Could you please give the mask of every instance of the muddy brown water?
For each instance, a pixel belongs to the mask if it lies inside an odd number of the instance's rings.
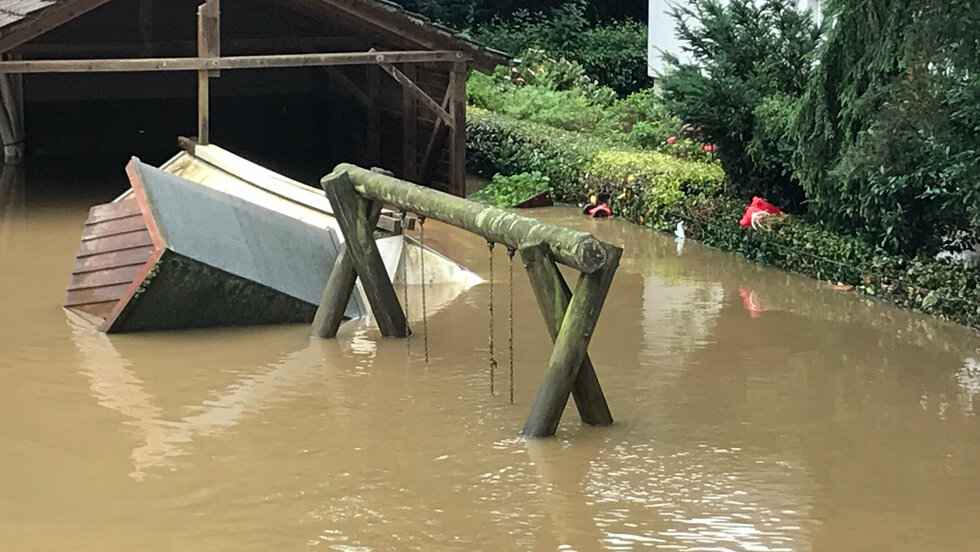
[[[533,212],[544,219],[593,232],[627,250],[590,350],[617,424],[607,429],[582,426],[570,405],[555,439],[526,442],[518,437],[551,347],[522,267],[515,266],[515,402],[507,401],[507,254],[496,250],[497,395],[490,396],[487,362],[488,285],[477,286],[428,316],[430,364],[423,363],[422,341],[383,340],[365,323],[348,323],[337,340],[310,341],[304,326],[174,332],[106,337],[67,318],[60,305],[88,204],[110,199],[122,182],[93,188],[70,182],[45,194],[40,183],[7,181],[0,195],[0,550],[130,551],[135,550],[397,550],[980,551],[980,338],[963,328],[835,291],[826,284],[747,263],[727,254],[614,220],[592,221],[561,208]],[[428,243],[486,277],[488,252],[481,239],[432,222],[426,226]],[[418,332],[420,307],[416,293],[409,308]]]

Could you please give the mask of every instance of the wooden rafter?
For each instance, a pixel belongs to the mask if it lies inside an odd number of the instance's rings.
[[[66,2],[55,4],[44,10],[37,16],[26,19],[22,22],[14,24],[8,32],[0,38],[0,53],[5,52],[45,33],[52,30],[73,19],[105,4],[111,0],[77,0],[70,2]]]
[[[231,56],[208,58],[177,57],[172,58],[117,59],[0,61],[0,73],[60,73],[182,71],[254,69],[280,67],[300,67],[362,65],[375,65],[381,63],[441,63],[471,60],[468,55],[457,51],[394,51],[390,52],[330,53],[247,56]]]

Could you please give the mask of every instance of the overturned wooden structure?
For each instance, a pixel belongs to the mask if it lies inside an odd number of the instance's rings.
[[[374,222],[383,205],[453,225],[520,252],[537,298],[541,312],[554,342],[553,352],[523,431],[526,437],[554,436],[569,395],[573,396],[582,421],[591,425],[610,425],[612,418],[587,350],[604,302],[622,253],[620,248],[598,240],[590,234],[543,223],[508,211],[469,201],[349,164],[340,164],[320,182],[332,205],[345,240],[323,294],[312,333],[319,337],[334,337],[354,289],[354,282],[359,276],[383,336],[404,338],[410,330],[393,285],[384,275],[383,261],[372,237]],[[582,272],[573,292],[556,266],[557,261]]]
[[[55,127],[84,116],[94,104],[102,105],[109,119],[102,126],[132,129],[122,143],[139,144],[155,135],[164,137],[169,150],[172,136],[196,134],[204,145],[214,139],[242,152],[267,151],[267,147],[235,142],[248,138],[286,144],[289,151],[306,148],[320,160],[346,160],[390,168],[400,177],[463,196],[465,179],[465,82],[470,68],[489,73],[509,57],[474,43],[433,22],[389,2],[374,0],[159,0],[0,0],[0,128],[7,162],[22,161],[34,118]],[[84,136],[60,138],[71,153],[104,140],[91,140],[91,131]],[[165,101],[167,108],[138,112],[129,111],[130,102]],[[250,98],[270,98],[269,109],[256,109]],[[40,105],[45,108],[29,111],[25,127],[25,105]],[[283,102],[296,96],[311,99],[297,104]]]
[[[251,162],[213,144],[202,145],[184,141],[185,149],[157,169],[134,158],[127,167],[131,188],[111,203],[93,206],[85,226],[63,306],[90,321],[105,333],[298,322],[310,323],[343,239],[329,201],[318,191]],[[415,268],[423,255],[429,268],[429,280],[448,285],[459,293],[481,281],[476,275],[403,235],[398,218],[385,216],[374,237],[384,259],[387,278],[414,280],[420,272]],[[363,292],[359,287],[343,312],[349,319],[369,314]]]

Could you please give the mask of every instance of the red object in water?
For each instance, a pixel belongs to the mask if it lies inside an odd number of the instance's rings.
[[[748,228],[753,226],[753,221],[756,221],[767,216],[783,216],[786,214],[762,198],[757,197],[753,197],[752,202],[747,206],[744,214],[739,223],[742,226]]]
[[[752,318],[760,318],[762,311],[762,307],[754,291],[746,287],[740,287],[739,292],[743,300],[743,307],[750,312],[749,313]]]
[[[612,212],[606,203],[592,204],[590,203],[583,208],[583,213],[594,218],[604,218],[612,216]]]

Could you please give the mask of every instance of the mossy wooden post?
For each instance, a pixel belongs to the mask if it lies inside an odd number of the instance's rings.
[[[320,303],[311,326],[311,336],[319,338],[328,338],[335,337],[354,291],[357,275],[354,264],[345,244],[341,245],[339,252],[323,292]],[[383,206],[377,202],[369,202],[367,217],[368,228],[373,228],[377,225]]]
[[[553,342],[557,339],[559,332],[572,297],[572,292],[554,262],[548,255],[548,248],[543,243],[520,249],[522,258],[537,299],[541,312]],[[572,389],[572,394],[582,422],[589,425],[600,426],[612,425],[613,419],[589,355],[586,353],[575,377]]]
[[[369,224],[367,213],[373,214],[371,201],[358,194],[346,172],[333,172],[322,180],[322,186],[334,210],[334,214],[345,238],[346,252],[363,287],[382,335],[389,337],[405,337],[407,332],[405,316],[387,272],[373,235],[375,224]],[[335,302],[324,309],[344,311],[350,296],[341,299],[349,272],[339,274],[336,289],[328,298]]]
[[[558,332],[548,366],[531,408],[523,433],[527,437],[546,437],[554,435],[581,366],[585,358],[590,341],[622,253],[622,249],[605,243],[605,263],[593,273],[584,273],[580,276]]]

